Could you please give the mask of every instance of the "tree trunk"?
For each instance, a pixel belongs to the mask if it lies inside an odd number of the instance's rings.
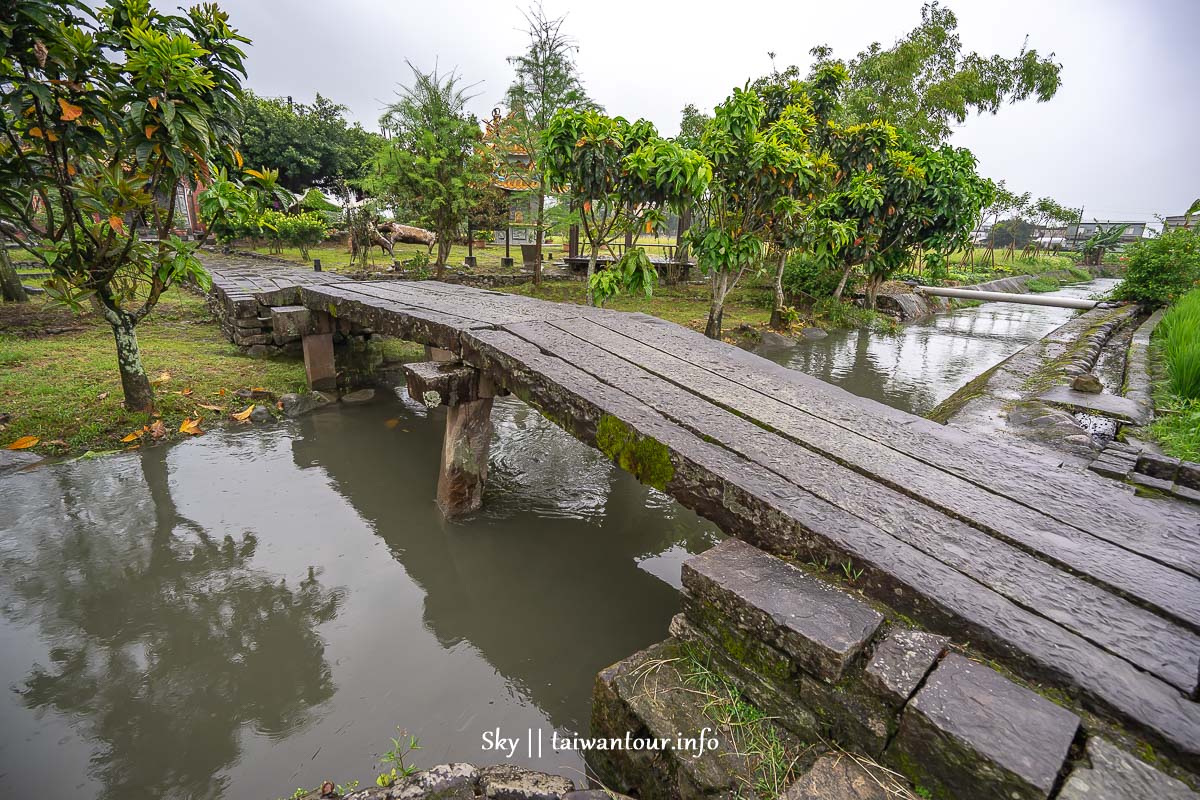
[[[835,291],[833,294],[833,299],[840,302],[849,278],[853,269],[853,265],[846,267]]]
[[[0,299],[10,302],[28,302],[28,296],[10,259],[6,248],[0,245]]]
[[[868,277],[866,288],[867,307],[872,311],[876,310],[877,304],[877,297],[878,291],[882,283],[882,277],[873,274]]]
[[[782,282],[787,260],[787,251],[781,249],[775,276],[774,293],[774,303],[769,326],[776,330],[785,330],[787,326],[784,317],[784,295]]]
[[[118,365],[120,373],[126,409],[132,411],[152,412],[154,408],[154,397],[152,388],[140,357],[140,351],[135,330],[135,321],[127,314],[107,308],[105,316],[113,330],[117,351]]]
[[[539,188],[536,222],[536,234],[535,259],[533,281],[535,287],[541,285],[542,260],[543,248],[543,230],[545,207],[545,196],[543,191]],[[543,176],[539,187],[545,187],[545,182]]]
[[[729,275],[725,272],[714,272],[712,276],[712,300],[704,334],[709,338],[720,340],[722,335],[723,307],[728,290]]]
[[[589,306],[595,306],[592,285],[592,276],[595,274],[600,246],[598,242],[592,244],[590,252],[586,275],[586,304]]]
[[[445,267],[451,247],[451,243],[449,238],[443,239],[439,237],[437,244],[438,251],[435,266],[435,271],[436,279],[440,280],[444,277]]]

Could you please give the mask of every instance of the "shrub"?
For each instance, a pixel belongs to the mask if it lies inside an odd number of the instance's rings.
[[[1181,398],[1188,400],[1200,400],[1200,289],[1192,291],[1183,297],[1165,315],[1157,331],[1163,350],[1171,391]]]
[[[1124,279],[1114,292],[1115,298],[1155,305],[1163,305],[1178,299],[1194,287],[1200,279],[1200,231],[1182,228],[1169,231],[1155,238],[1141,240],[1130,245],[1124,252],[1128,265]]]
[[[320,244],[328,236],[328,228],[324,219],[318,212],[307,212],[302,214],[284,217],[280,222],[279,231],[280,238],[287,244],[299,248],[302,257],[305,261],[309,261],[309,248]]]
[[[840,270],[803,252],[796,252],[789,257],[783,276],[783,289],[791,296],[806,296],[814,300],[832,296],[841,278]]]

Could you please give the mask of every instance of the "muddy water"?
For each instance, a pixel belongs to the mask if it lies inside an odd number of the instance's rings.
[[[966,383],[1056,328],[1078,312],[1067,309],[1006,303],[988,303],[904,325],[896,335],[863,330],[841,330],[819,340],[805,340],[793,348],[762,352],[765,357],[837,385],[849,391],[919,415],[926,414]],[[1099,279],[1067,287],[1049,294],[1055,296],[1086,298],[1111,290],[1119,281],[1112,279]]]
[[[587,732],[591,684],[598,670],[663,637],[678,603],[679,563],[717,541],[715,528],[632,479],[516,401],[499,402],[494,417],[498,430],[485,512],[461,524],[444,524],[432,501],[443,419],[386,394],[370,406],[325,411],[272,429],[213,432],[178,445],[44,467],[0,479],[0,756],[0,782],[12,797],[274,798],[327,779],[373,779],[375,760],[399,725],[421,737],[416,763],[515,761],[577,778],[583,762],[572,753],[481,752],[481,732],[499,727],[510,737],[531,729]]]

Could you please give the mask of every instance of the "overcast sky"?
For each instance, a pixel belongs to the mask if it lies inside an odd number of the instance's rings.
[[[1049,103],[1028,102],[1003,108],[996,116],[973,117],[954,133],[954,143],[974,151],[984,176],[1006,180],[1010,189],[1085,207],[1084,218],[1153,220],[1153,214],[1180,214],[1200,193],[1200,45],[1200,0],[1078,0],[1009,0],[1004,3],[952,0],[965,50],[1015,56],[1028,34],[1030,47],[1063,63],[1063,86]],[[610,114],[651,119],[665,135],[676,133],[681,108],[689,102],[709,110],[735,86],[771,70],[767,52],[774,50],[779,67],[794,63],[807,70],[811,46],[829,43],[839,57],[848,58],[875,40],[889,45],[919,22],[921,0],[863,0],[711,3],[677,0],[545,0],[546,13],[567,16],[565,29],[579,44],[578,63],[587,90]],[[350,107],[352,116],[374,130],[381,110],[408,75],[405,58],[422,67],[456,68],[468,83],[478,83],[473,109],[482,119],[499,103],[512,76],[506,57],[523,50],[523,4],[495,0],[405,1],[393,0],[220,0],[235,26],[254,41],[248,57],[249,86],[259,93],[308,101],[318,92]]]

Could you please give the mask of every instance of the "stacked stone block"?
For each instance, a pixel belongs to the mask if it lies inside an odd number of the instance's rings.
[[[739,540],[729,539],[683,565],[683,611],[671,624],[672,637],[707,654],[716,668],[736,684],[746,698],[803,742],[826,741],[881,761],[909,778],[922,793],[937,798],[1044,800],[1050,797],[1116,799],[1158,796],[1199,800],[1186,786],[1096,736],[1089,737],[1083,751],[1080,717],[986,665],[950,650],[948,639],[892,621],[860,598]],[[612,708],[621,691],[611,678],[621,670],[611,667],[597,679],[597,707]],[[592,722],[597,734],[617,735],[623,723],[610,714]],[[1145,794],[1147,785],[1160,788],[1161,795]]]

